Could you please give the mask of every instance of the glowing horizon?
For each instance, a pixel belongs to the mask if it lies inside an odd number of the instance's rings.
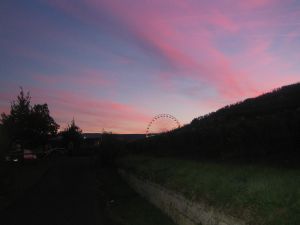
[[[0,92],[0,112],[8,112],[12,100],[17,96],[20,86],[31,93],[33,103],[47,103],[54,119],[64,128],[74,117],[77,123],[84,132],[100,132],[104,129],[116,133],[145,133],[147,125],[156,114],[166,113],[173,115],[183,124],[189,123],[193,118],[206,114],[224,106],[250,97],[254,97],[278,87],[300,81],[300,2],[293,0],[248,0],[244,1],[224,0],[197,1],[167,0],[142,1],[136,0],[77,0],[73,1],[61,0],[29,0],[25,2],[16,0],[5,0],[1,2],[0,13],[3,22],[0,25],[0,73],[1,77]]]

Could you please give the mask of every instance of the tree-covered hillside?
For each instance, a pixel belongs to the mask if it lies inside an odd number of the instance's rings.
[[[241,102],[224,107],[215,112],[197,118],[187,125],[170,133],[161,135],[143,140],[136,143],[133,147],[136,151],[151,152],[158,154],[177,155],[189,157],[190,156],[202,158],[250,160],[285,162],[296,161],[300,159],[300,82],[292,85],[282,87],[271,92],[260,96],[256,98],[247,99]]]

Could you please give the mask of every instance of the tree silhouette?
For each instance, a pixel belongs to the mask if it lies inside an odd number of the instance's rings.
[[[59,126],[50,115],[49,109],[47,104],[36,104],[32,107],[30,103],[31,98],[29,92],[25,94],[22,88],[20,88],[20,92],[18,96],[17,95],[17,100],[12,102],[9,114],[1,113],[1,121],[3,129],[8,136],[11,143],[18,142],[24,147],[32,148],[46,143],[49,138],[57,133]]]
[[[66,147],[70,150],[78,149],[82,141],[82,131],[75,123],[74,117],[69,125],[68,123],[67,129],[66,127],[61,133],[65,147]]]

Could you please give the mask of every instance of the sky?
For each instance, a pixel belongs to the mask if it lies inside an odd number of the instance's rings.
[[[294,0],[124,0],[0,0],[0,112],[9,112],[11,102],[15,99],[21,87],[31,95],[33,104],[47,103],[53,118],[60,124],[62,130],[73,118],[84,132],[95,132],[110,131],[114,133],[145,133],[148,124],[155,115],[163,113],[171,114],[179,120],[181,124],[187,124],[194,118],[216,110],[221,107],[250,97],[254,97],[284,85],[299,82],[300,76],[300,1]]]

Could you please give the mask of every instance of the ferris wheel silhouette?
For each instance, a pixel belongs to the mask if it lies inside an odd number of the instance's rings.
[[[165,133],[180,127],[181,126],[178,120],[173,116],[169,114],[158,114],[151,120],[147,127],[146,132],[146,136],[147,138],[153,136],[163,133]]]

